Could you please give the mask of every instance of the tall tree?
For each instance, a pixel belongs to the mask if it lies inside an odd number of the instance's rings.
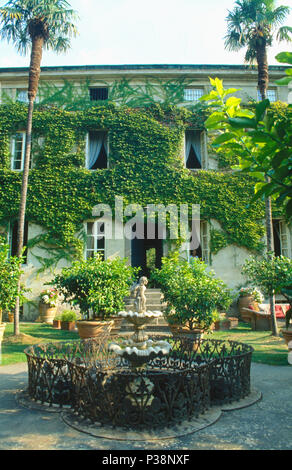
[[[75,11],[71,9],[69,3],[65,0],[10,0],[0,10],[0,37],[15,45],[19,53],[25,54],[30,50],[30,61],[28,83],[28,109],[26,135],[25,154],[18,220],[18,241],[17,254],[19,258],[22,254],[23,248],[25,219],[30,161],[31,157],[32,123],[34,104],[38,89],[40,75],[40,71],[43,49],[53,50],[58,53],[66,52],[70,46],[70,39],[78,33],[74,22],[77,18]],[[15,307],[14,323],[14,334],[19,336],[19,296]],[[20,279],[19,281],[19,291],[20,289]]]
[[[267,91],[269,83],[269,75],[267,51],[272,44],[275,35],[278,41],[291,41],[292,37],[292,28],[288,26],[281,26],[290,12],[290,7],[281,5],[277,7],[275,0],[236,0],[234,10],[230,12],[227,17],[227,33],[225,37],[225,47],[232,51],[237,51],[246,47],[245,62],[252,64],[257,64],[258,70],[258,85],[262,100],[266,99]],[[274,251],[271,197],[265,198],[266,210],[267,250],[269,254]],[[275,312],[275,299],[273,295],[270,299],[274,333],[277,334],[277,328]],[[267,184],[271,181],[266,177]]]
[[[277,41],[291,41],[292,37],[292,28],[288,26],[280,26],[288,16],[291,10],[289,6],[282,6],[276,7],[274,0],[236,0],[234,10],[228,14],[226,19],[227,23],[227,33],[225,37],[225,46],[228,50],[237,51],[246,47],[245,62],[258,65],[258,86],[263,101],[266,97],[266,93],[268,88],[269,80],[268,62],[267,53],[268,47],[272,46],[275,35]]]

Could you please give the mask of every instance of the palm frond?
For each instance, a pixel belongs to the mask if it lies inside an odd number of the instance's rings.
[[[292,41],[292,27],[286,26],[282,26],[284,27],[279,28],[276,38],[279,42],[283,41],[290,42]]]
[[[34,24],[38,28],[37,33],[42,31],[45,47],[62,53],[70,47],[70,43],[69,38],[73,37],[77,35],[77,29],[74,23],[78,18],[77,14],[70,6],[66,0],[9,0],[5,6],[0,9],[0,34],[2,38],[14,43],[20,53],[26,53],[32,41]],[[41,24],[45,26],[41,29],[39,26]]]

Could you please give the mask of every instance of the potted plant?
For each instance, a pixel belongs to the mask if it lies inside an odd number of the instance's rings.
[[[71,310],[64,310],[60,316],[61,329],[63,330],[72,331],[76,329],[76,323],[81,317],[80,315],[75,312]]]
[[[22,272],[21,268],[22,258],[14,257],[9,256],[9,246],[0,237],[0,342],[2,341],[4,334],[6,324],[2,322],[2,313],[5,311],[9,312],[15,308],[16,300],[19,295],[21,305],[25,299],[24,294],[26,291],[22,285],[21,286],[20,293],[18,293],[18,282]]]
[[[58,292],[56,289],[48,288],[50,289],[43,290],[40,295],[39,310],[40,315],[39,320],[44,323],[52,324],[57,312]]]
[[[225,284],[220,279],[216,279],[213,272],[207,272],[207,267],[205,263],[197,258],[193,258],[189,263],[186,259],[181,259],[179,252],[174,252],[168,257],[162,259],[162,268],[154,272],[155,279],[164,294],[164,298],[167,304],[165,315],[172,331],[174,331],[174,324],[176,328],[176,334],[191,335],[195,338],[201,337],[204,332],[210,330],[217,316],[217,309],[227,309],[230,305],[232,300],[231,295]]]
[[[86,260],[76,261],[70,268],[63,268],[61,274],[57,275],[52,282],[59,292],[64,297],[64,301],[74,307],[78,306],[83,320],[77,321],[77,326],[80,337],[83,339],[96,336],[105,331],[109,332],[114,323],[114,319],[118,317],[118,312],[124,309],[125,304],[123,299],[129,294],[129,290],[134,281],[136,275],[137,269],[127,265],[127,260],[117,258],[104,260],[98,253],[95,257]]]
[[[257,305],[263,303],[264,299],[263,295],[262,294],[258,288],[249,286],[250,287],[243,287],[239,290],[238,297],[238,305],[240,316],[243,321],[250,321],[250,319],[246,313],[244,309],[249,307],[251,305],[255,307],[253,308],[258,308]]]
[[[57,314],[54,319],[53,322],[53,328],[57,329],[61,329],[61,314]]]

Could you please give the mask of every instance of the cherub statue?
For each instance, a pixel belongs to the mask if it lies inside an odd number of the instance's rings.
[[[135,308],[138,313],[142,313],[146,312],[146,294],[145,296],[146,287],[148,283],[148,279],[144,276],[140,278],[138,283],[134,286],[132,290],[132,294],[135,298],[134,302]]]

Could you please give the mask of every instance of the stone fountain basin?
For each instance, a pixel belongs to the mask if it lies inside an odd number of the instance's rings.
[[[118,315],[122,317],[127,319],[127,321],[137,326],[141,326],[145,325],[150,322],[154,319],[159,318],[163,316],[162,312],[158,311],[148,311],[141,313],[129,311],[128,312],[124,311],[123,312],[119,312]]]
[[[153,354],[157,355],[161,354],[164,355],[169,354],[172,348],[168,342],[164,341],[156,341],[148,340],[140,343],[136,343],[130,339],[128,340],[124,340],[121,344],[113,343],[109,343],[109,349],[114,352],[119,356],[132,355],[132,354],[143,357],[148,357]]]

